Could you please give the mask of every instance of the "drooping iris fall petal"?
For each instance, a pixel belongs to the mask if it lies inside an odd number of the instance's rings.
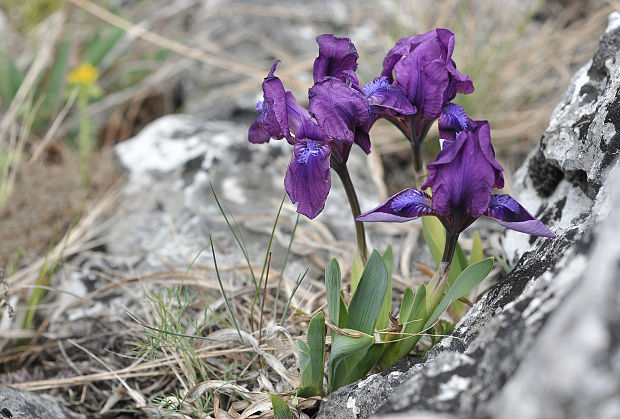
[[[501,194],[491,195],[489,206],[487,211],[483,214],[494,219],[504,226],[510,229],[521,232],[537,236],[551,237],[552,238],[556,237],[542,222],[532,216],[525,208],[509,195]]]
[[[297,142],[294,147],[294,152],[286,173],[284,182],[285,188],[292,202],[298,204],[297,212],[305,215],[312,220],[323,210],[331,185],[330,174],[330,148],[328,143],[324,140],[318,127],[312,121],[305,121],[296,132]]]
[[[355,220],[365,222],[377,222],[381,221],[390,222],[405,222],[423,216],[436,214],[431,205],[431,199],[429,195],[424,192],[413,189],[405,189],[390,198],[384,203],[369,211],[358,216]]]

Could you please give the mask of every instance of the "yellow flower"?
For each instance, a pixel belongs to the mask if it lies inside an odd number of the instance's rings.
[[[98,69],[89,63],[87,62],[82,63],[82,64],[69,74],[67,79],[70,84],[79,85],[94,85],[97,81],[99,74]]]

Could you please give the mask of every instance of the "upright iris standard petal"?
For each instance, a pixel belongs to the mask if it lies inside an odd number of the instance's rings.
[[[286,93],[283,85],[280,79],[274,75],[279,60],[275,60],[270,72],[264,80],[262,85],[264,96],[263,101],[257,104],[258,116],[249,129],[249,141],[255,143],[262,143],[267,142],[270,138],[281,139],[285,137],[290,138],[290,129],[288,123]]]
[[[370,125],[370,110],[368,102],[362,93],[334,77],[325,77],[314,85],[309,91],[309,112],[313,116],[324,133],[335,141],[351,144],[357,139],[365,152],[370,152],[370,143],[365,142],[366,137],[362,135],[355,136],[356,130],[361,130],[367,133]]]
[[[426,120],[433,120],[438,118],[444,105],[444,93],[448,88],[450,79],[441,55],[442,50],[439,44],[435,42],[425,42],[405,57],[398,61],[394,67],[395,79],[394,84],[401,88],[413,105],[417,107],[419,116]]]
[[[492,166],[495,176],[493,184],[493,187],[500,189],[504,187],[503,168],[495,158],[495,153],[491,142],[490,131],[490,127],[488,121],[478,121],[469,119],[468,123],[468,127],[467,131],[469,131],[478,139],[478,143],[487,163]]]
[[[365,222],[377,222],[381,221],[392,222],[402,222],[409,221],[422,216],[431,215],[437,215],[431,205],[431,199],[429,195],[424,192],[413,189],[406,189],[389,198],[386,202],[377,207],[357,217],[355,220]]]
[[[457,93],[465,94],[469,94],[473,93],[474,89],[473,83],[468,76],[459,72],[453,59],[451,58],[454,50],[455,42],[454,34],[449,30],[438,28],[436,31],[437,37],[440,43],[445,49],[445,59],[446,69],[450,75],[450,84],[449,88],[446,92],[445,99],[446,103],[454,99]]]
[[[435,40],[436,35],[436,31],[432,30],[424,34],[399,39],[394,46],[386,55],[383,62],[383,69],[381,75],[383,77],[387,77],[389,82],[393,82],[393,70],[396,63],[405,56],[407,56],[411,51],[416,49],[422,43]]]
[[[492,195],[490,201],[488,208],[484,215],[495,219],[502,225],[510,229],[532,235],[555,238],[555,234],[550,231],[542,222],[535,218],[522,206],[512,197],[504,194]]]
[[[298,204],[297,212],[305,215],[312,220],[323,210],[331,185],[330,174],[330,150],[329,145],[323,138],[319,129],[313,122],[305,120],[296,132],[297,142],[294,147],[294,152],[285,177],[285,188],[292,202]]]
[[[455,98],[457,93],[466,94],[470,94],[474,92],[474,86],[472,80],[466,75],[460,72],[456,69],[456,65],[454,61],[450,59],[446,66],[446,68],[450,74],[450,84],[448,89],[445,94],[444,99],[446,103],[451,101]]]
[[[493,157],[490,161],[485,150],[487,146],[491,147],[487,121],[479,121],[479,128],[475,131],[462,131],[456,138],[452,145],[442,151],[435,162],[428,165],[429,177],[422,189],[432,187],[433,193],[433,208],[442,216],[457,214],[461,220],[467,217],[479,218],[488,207],[491,191],[499,177],[503,180],[501,173],[503,169]]]
[[[325,77],[330,76],[336,78],[345,83],[348,81],[357,84],[357,78],[355,74],[357,67],[358,54],[356,48],[349,38],[342,38],[329,34],[323,34],[316,38],[319,48],[319,56],[314,60],[313,73],[313,77],[315,83]]]

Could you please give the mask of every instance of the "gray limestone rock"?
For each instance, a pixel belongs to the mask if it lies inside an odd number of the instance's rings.
[[[77,419],[85,416],[71,412],[58,404],[54,398],[48,395],[17,390],[9,387],[4,387],[0,386],[0,419],[17,419],[26,418],[30,419],[71,418]]]
[[[320,417],[366,417],[369,410],[354,409],[368,404],[368,399],[377,400],[377,417],[456,418],[620,418],[620,375],[619,326],[620,278],[617,273],[620,259],[620,248],[615,240],[620,233],[620,220],[616,211],[620,204],[620,186],[615,181],[620,174],[617,156],[620,148],[620,13],[613,13],[592,62],[578,71],[562,102],[556,107],[539,149],[534,151],[517,174],[517,198],[557,234],[557,239],[534,238],[514,232],[505,234],[504,246],[515,267],[474,306],[453,331],[429,352],[423,361],[402,374],[409,377],[397,388],[388,385],[384,374],[365,379],[384,392],[366,392],[357,382],[334,393],[322,407]]]
[[[328,401],[321,404],[319,417],[368,417],[376,411],[377,407],[385,403],[391,394],[398,392],[400,385],[413,376],[419,365],[414,358],[406,358],[397,362],[381,373],[372,375],[341,388],[329,395]]]
[[[227,288],[241,293],[252,291],[249,277],[232,268],[246,266],[246,260],[220,211],[211,188],[215,191],[230,223],[239,231],[255,270],[263,261],[278,208],[284,197],[284,203],[273,240],[271,269],[278,272],[284,260],[297,214],[283,188],[284,176],[292,154],[292,147],[284,140],[261,144],[250,144],[247,138],[249,126],[226,122],[209,122],[187,115],[169,115],[152,122],[137,136],[116,146],[115,154],[127,178],[114,215],[102,240],[105,244],[100,251],[77,256],[71,265],[62,267],[63,288],[81,296],[102,286],[99,273],[111,270],[138,277],[156,274],[179,279],[190,266],[212,272],[214,264],[209,242],[212,238],[223,282]],[[332,188],[324,210],[314,221],[300,217],[287,267],[283,286],[292,288],[299,275],[309,268],[308,279],[302,283],[301,289],[315,294],[315,281],[323,275],[324,265],[316,262],[336,256],[345,260],[350,259],[356,247],[353,222],[345,192],[339,179],[333,175]],[[150,289],[139,287],[132,293],[103,294],[86,306],[79,305],[64,311],[63,318],[54,320],[51,331],[81,335],[93,333],[96,327],[93,319],[100,317],[115,319],[124,316],[128,309],[140,315],[142,308],[136,302],[152,291],[162,287],[155,282]],[[379,200],[368,170],[364,153],[357,147],[352,150],[348,166],[355,183],[362,208],[369,208]],[[306,311],[313,311],[313,300],[299,298],[299,304],[307,304]],[[216,296],[221,291],[213,275],[210,280]],[[68,295],[63,306],[69,306],[76,297]]]
[[[618,271],[620,264],[620,242],[616,239],[620,233],[620,213],[614,211],[611,216],[579,240],[576,250],[561,271],[554,275],[553,281],[560,284],[556,287],[574,286],[564,300],[552,303],[557,306],[538,336],[525,352],[521,364],[515,374],[485,410],[490,417],[546,418],[620,418],[620,285]],[[611,203],[615,209],[620,207],[620,188],[616,185],[612,191]],[[547,305],[558,297],[549,296],[539,304]],[[609,175],[616,179],[620,174],[620,168],[616,167]]]
[[[263,256],[280,201],[284,196],[283,180],[293,150],[285,140],[258,145],[247,141],[247,126],[224,122],[206,122],[187,115],[171,115],[156,120],[135,137],[116,146],[116,154],[129,179],[124,191],[125,195],[120,209],[124,214],[110,231],[107,253],[142,257],[136,268],[138,272],[161,271],[167,264],[187,266],[209,241],[209,234],[213,237],[222,264],[243,263],[243,259],[219,209],[211,189],[211,184],[229,217],[234,217],[242,228],[249,254],[257,257]],[[354,228],[344,190],[337,176],[332,175],[332,188],[324,210],[315,220],[324,224],[341,240],[354,244]],[[361,206],[366,208],[378,201],[363,153],[356,147],[352,152],[348,165],[356,184]],[[289,234],[296,217],[294,207],[286,196],[280,224],[275,237],[274,263],[278,266],[276,255],[282,255],[288,244]],[[301,255],[312,253],[311,242],[306,248],[294,247],[293,251]],[[211,260],[210,252],[204,252],[197,258],[198,263]],[[314,225],[301,216],[299,223],[310,230]]]

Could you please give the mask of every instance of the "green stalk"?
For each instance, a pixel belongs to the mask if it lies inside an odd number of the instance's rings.
[[[442,260],[436,273],[429,283],[427,289],[427,313],[432,313],[441,300],[443,296],[448,279],[452,261],[460,233],[453,233],[447,230],[444,250]]]
[[[458,243],[459,233],[452,233],[448,231],[446,233],[446,237],[443,255],[442,258],[442,262],[447,262],[445,263],[451,264],[453,259],[456,247]]]
[[[332,164],[332,166],[340,178],[345,189],[352,213],[355,225],[358,248],[362,261],[365,265],[368,259],[365,235],[365,231],[363,223],[355,220],[361,213],[359,204],[355,190],[350,177],[349,173],[345,164],[338,165]]]
[[[78,147],[79,157],[79,163],[80,173],[85,184],[88,184],[90,176],[90,161],[93,149],[93,142],[91,136],[91,125],[88,113],[88,93],[84,87],[80,87],[78,95],[79,127]]]
[[[411,146],[413,158],[414,178],[414,189],[420,189],[423,183],[425,175],[424,165],[422,151],[423,141],[411,141]]]
[[[410,130],[408,138],[410,142],[413,156],[413,163],[415,175],[415,188],[420,188],[426,175],[422,150],[424,141],[432,124],[432,121],[421,120],[419,114],[409,115],[409,130]]]

